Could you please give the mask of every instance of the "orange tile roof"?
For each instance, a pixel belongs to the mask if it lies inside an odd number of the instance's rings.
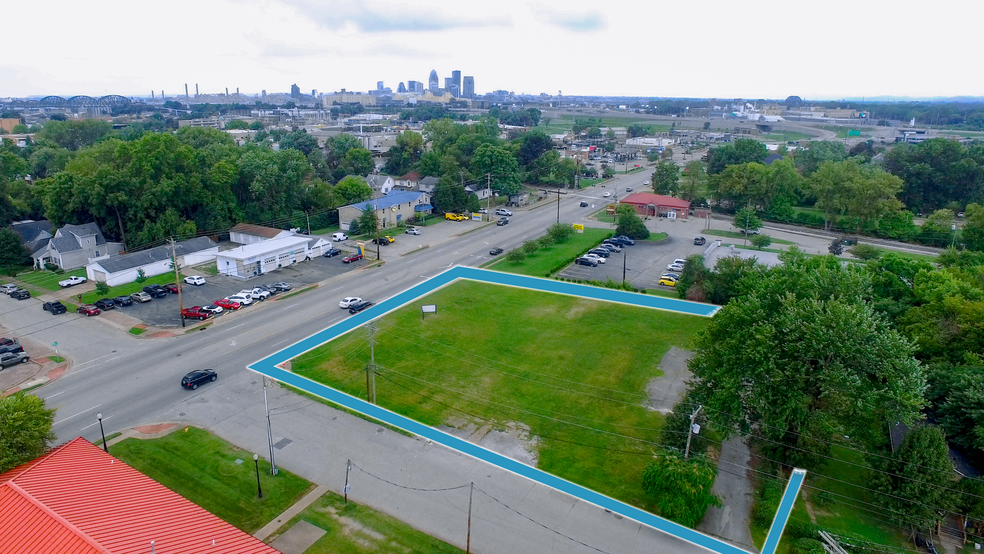
[[[658,206],[681,208],[686,209],[690,207],[690,202],[685,200],[669,196],[650,193],[634,193],[627,196],[620,201],[626,203],[645,206],[650,204]]]
[[[239,223],[230,229],[230,232],[235,233],[241,233],[269,238],[276,238],[280,233],[284,233],[285,230],[268,227],[264,226],[245,223]]]
[[[0,475],[0,552],[8,554],[62,553],[147,554],[152,540],[157,554],[278,554],[276,550],[227,523],[81,438],[77,438],[26,464]]]

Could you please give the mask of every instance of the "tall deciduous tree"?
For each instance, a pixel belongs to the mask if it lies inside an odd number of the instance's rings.
[[[351,175],[342,179],[334,188],[334,194],[339,206],[360,202],[370,199],[372,195],[372,189],[364,179],[357,176]]]
[[[768,154],[765,144],[754,139],[736,139],[733,143],[709,149],[708,173],[714,175],[723,172],[727,166],[744,164],[750,162],[763,163]]]
[[[956,495],[948,490],[958,488],[952,478],[953,466],[948,456],[949,451],[944,434],[939,428],[920,425],[911,429],[898,449],[890,459],[877,458],[872,461],[882,471],[876,474],[876,487],[884,494],[873,494],[875,501],[884,507],[888,516],[909,529],[927,532],[933,529],[955,505]]]
[[[66,121],[50,121],[46,123],[40,133],[38,133],[38,138],[50,141],[63,148],[74,151],[84,147],[92,145],[110,135],[113,130],[112,126],[109,122],[97,119],[82,119]]]
[[[476,150],[472,160],[472,172],[476,175],[491,175],[493,189],[497,190],[506,195],[514,194],[520,191],[522,187],[520,179],[520,169],[517,159],[510,151],[503,147],[494,146],[490,144],[483,144]]]
[[[51,429],[55,410],[46,408],[44,401],[36,396],[23,393],[18,393],[0,398],[0,450],[0,474],[40,456],[46,452],[50,444],[56,438]]]
[[[836,214],[846,214],[854,218],[858,229],[885,215],[896,212],[904,207],[895,196],[901,188],[901,180],[875,167],[863,166],[854,158],[838,162],[824,162],[808,181],[808,188],[816,200],[815,206],[819,209],[823,210],[828,227]]]
[[[967,206],[965,215],[966,219],[961,231],[961,240],[969,250],[984,251],[984,205],[972,203]]]
[[[796,151],[795,158],[795,164],[800,170],[803,176],[810,177],[825,162],[838,162],[847,159],[847,151],[845,147],[841,142],[831,141],[811,141],[802,149]]]
[[[637,214],[634,207],[628,204],[620,204],[617,210],[618,224],[616,231],[616,235],[624,235],[634,239],[642,240],[648,238],[650,234],[644,223]]]
[[[411,131],[405,131],[396,138],[396,143],[388,152],[389,157],[385,167],[387,172],[392,175],[400,176],[410,171],[421,157],[423,153],[423,136],[419,133]]]

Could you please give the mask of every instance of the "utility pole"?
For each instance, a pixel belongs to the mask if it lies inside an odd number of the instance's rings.
[[[487,173],[487,190],[488,194],[487,201],[487,212],[488,220],[492,222],[491,201],[492,196],[491,189],[491,173]]]
[[[349,475],[351,467],[351,460],[349,459],[346,464],[345,484],[343,489],[344,499],[345,504],[347,505],[347,498],[349,490]]]
[[[181,291],[181,283],[179,277],[178,265],[175,250],[176,247],[173,238],[169,238],[172,251],[172,264],[174,268],[175,278],[175,282],[178,291],[179,307],[179,317],[182,327],[185,327],[185,319],[182,314],[183,312],[183,305]]]
[[[369,336],[370,353],[371,355],[370,363],[366,367],[366,377],[367,399],[371,404],[376,404],[375,383],[375,374],[376,366],[374,360],[374,349],[376,328],[372,320],[367,325],[367,329]]]
[[[268,445],[269,449],[271,467],[270,471],[272,475],[278,475],[278,470],[275,463],[275,450],[273,440],[271,421],[267,396],[267,385],[266,378],[264,375],[263,380],[263,384],[264,402],[266,414],[267,424]]]
[[[377,261],[381,260],[380,248],[379,233],[378,207],[378,197],[374,202],[374,224],[376,232],[377,260]]]
[[[623,274],[622,283],[624,287],[626,280],[626,255],[627,249],[623,247],[622,249],[623,253]]]
[[[472,501],[474,486],[474,482],[470,482],[469,502],[468,513],[467,526],[466,549],[466,554],[470,554],[470,545],[471,523]]]
[[[540,189],[546,194],[557,194],[557,223],[560,223],[559,219],[560,213],[560,196],[568,194],[566,192],[562,192],[558,189],[557,191],[550,191],[546,189]]]
[[[309,212],[305,211],[306,218],[307,222],[307,234],[311,236],[310,216]]]
[[[696,417],[702,408],[702,405],[698,405],[697,409],[694,412],[690,417],[690,425],[688,429],[688,434],[686,447],[685,452],[685,459],[689,457],[689,455],[691,440],[694,429],[694,422]]]

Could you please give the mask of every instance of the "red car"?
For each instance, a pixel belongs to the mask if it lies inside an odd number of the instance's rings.
[[[102,312],[95,306],[90,304],[91,305],[83,305],[78,307],[77,313],[86,315],[87,317],[90,316],[98,315]]]
[[[201,310],[203,309],[199,306],[196,306],[182,310],[181,314],[182,318],[187,319],[189,318],[194,319],[199,319],[203,321],[213,315],[209,312]]]
[[[363,259],[363,255],[359,254],[356,254],[343,258],[343,263],[349,263],[357,261]]]
[[[213,303],[215,306],[219,306],[226,310],[238,310],[241,308],[241,304],[237,302],[231,301],[227,299],[221,299]]]
[[[179,291],[178,285],[173,283],[171,283],[164,285],[164,288],[168,290],[169,292],[173,294],[177,294]]]

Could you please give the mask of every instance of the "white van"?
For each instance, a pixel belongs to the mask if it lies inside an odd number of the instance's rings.
[[[341,232],[337,232],[332,234],[331,239],[336,242],[341,241],[348,240],[349,238],[347,235]]]

